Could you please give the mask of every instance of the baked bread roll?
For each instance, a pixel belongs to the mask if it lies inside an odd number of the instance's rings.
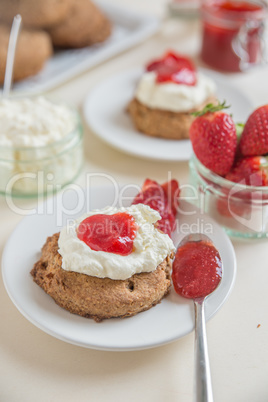
[[[99,8],[89,0],[73,0],[70,10],[66,18],[59,23],[51,27],[48,31],[51,36],[54,46],[69,48],[79,48],[89,46],[96,43],[102,42],[110,36],[111,32],[111,25],[109,21]]]
[[[13,72],[13,81],[18,81],[38,73],[43,67],[45,63],[50,57],[53,51],[51,40],[48,34],[44,31],[22,29],[20,32],[17,43],[14,65]],[[3,84],[4,80],[8,47],[10,32],[8,25],[0,24],[0,83]]]

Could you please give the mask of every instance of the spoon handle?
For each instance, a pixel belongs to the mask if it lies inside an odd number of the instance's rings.
[[[208,353],[205,321],[204,306],[204,298],[194,300],[195,312],[195,367],[196,373],[195,382],[196,380],[195,388],[195,402],[213,402],[213,397],[211,379],[209,359]]]
[[[20,15],[19,14],[14,17],[12,25],[11,30],[8,47],[6,66],[5,73],[3,89],[3,96],[7,98],[10,92],[12,81],[13,67],[14,63],[17,41],[19,33],[21,21],[22,19]]]

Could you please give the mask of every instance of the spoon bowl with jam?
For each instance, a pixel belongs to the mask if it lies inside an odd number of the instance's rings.
[[[177,249],[173,265],[172,277],[173,283],[176,293],[186,298],[193,299],[195,310],[195,356],[196,378],[196,402],[213,402],[213,397],[207,343],[205,320],[204,304],[206,297],[212,293],[219,285],[222,278],[222,263],[220,255],[210,238],[205,235],[200,233],[186,235],[180,243]]]

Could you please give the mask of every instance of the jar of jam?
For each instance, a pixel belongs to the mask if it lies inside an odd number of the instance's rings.
[[[213,68],[224,71],[233,72],[246,71],[249,67],[263,63],[265,58],[265,46],[264,33],[265,21],[267,18],[267,2],[260,0],[204,0],[201,9],[201,13],[203,24],[203,35],[201,53],[201,57],[204,62]]]

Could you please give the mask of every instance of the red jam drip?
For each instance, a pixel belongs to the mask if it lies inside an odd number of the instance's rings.
[[[202,241],[198,242],[188,242],[184,245],[178,248],[173,265],[172,279],[176,293],[186,298],[191,298],[191,299],[204,297],[213,292],[219,284],[222,277],[222,265],[220,256],[217,250],[211,242]]]
[[[93,250],[98,251],[102,251],[117,254],[124,256],[131,254],[133,250],[133,243],[137,233],[138,227],[133,216],[124,212],[120,212],[112,215],[99,214],[93,215],[87,218],[80,223],[77,230],[77,235],[80,240],[84,242]]]
[[[201,55],[202,59],[209,65],[220,70],[234,72],[241,70],[241,61],[240,56],[243,54],[245,61],[251,64],[256,64],[260,62],[261,46],[262,18],[264,20],[264,8],[254,2],[248,1],[220,1],[214,0],[203,8],[204,13],[203,40],[202,44]],[[243,37],[243,53],[241,53],[237,44],[237,38],[241,27],[245,24],[248,19],[255,22]]]
[[[195,67],[189,59],[185,57],[180,56],[172,52],[167,52],[163,58],[154,61],[147,65],[146,70],[149,71],[153,71],[157,73],[156,82],[161,83],[172,82],[176,84],[182,84],[192,86],[196,85],[197,80]]]

